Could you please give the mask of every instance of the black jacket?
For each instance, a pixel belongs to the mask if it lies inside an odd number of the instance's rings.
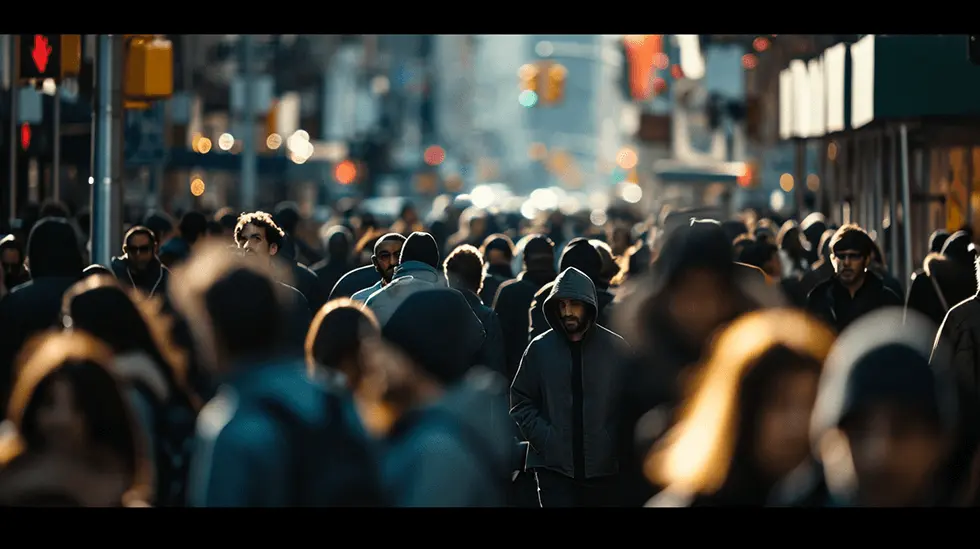
[[[886,286],[880,278],[869,270],[865,274],[865,281],[852,298],[847,290],[834,277],[819,284],[809,293],[807,300],[807,310],[823,320],[840,332],[856,319],[876,309],[889,306],[904,306],[904,300],[891,289]]]
[[[511,415],[530,444],[527,467],[549,469],[574,478],[573,427],[572,359],[568,340],[558,316],[558,299],[575,299],[587,303],[594,320],[597,310],[595,289],[589,277],[572,267],[559,275],[551,292],[544,305],[546,317],[553,328],[533,340],[527,348],[511,388]],[[585,479],[618,474],[619,399],[623,380],[623,363],[621,359],[626,350],[626,343],[620,336],[593,322],[582,342],[583,427]]]
[[[170,271],[156,258],[144,272],[136,273],[128,269],[127,256],[125,255],[112,258],[110,267],[115,277],[124,287],[137,289],[149,297],[158,297],[166,299],[170,276]]]
[[[529,316],[529,309],[535,294],[540,288],[554,279],[554,271],[523,271],[514,279],[505,282],[500,286],[492,308],[497,312],[500,319],[504,342],[506,363],[507,380],[511,381],[516,373],[522,356],[528,344]]]
[[[373,265],[367,265],[352,270],[343,275],[333,288],[329,295],[329,299],[331,300],[343,297],[350,297],[359,291],[372,286],[380,280],[381,276]]]

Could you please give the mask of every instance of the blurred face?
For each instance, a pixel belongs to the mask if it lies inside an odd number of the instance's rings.
[[[3,250],[0,254],[0,266],[7,275],[19,273],[22,265],[22,259],[18,250],[9,248]]]
[[[66,381],[56,380],[50,387],[49,393],[44,396],[44,400],[38,411],[38,427],[47,447],[59,453],[74,453],[84,447],[87,435],[82,413],[77,408],[73,389]]]
[[[762,267],[766,274],[771,277],[777,279],[781,278],[781,263],[779,257],[778,252],[774,252]]]
[[[376,268],[386,283],[391,281],[395,267],[399,265],[399,259],[402,246],[402,242],[396,241],[386,241],[379,246],[377,251],[372,260]]]
[[[669,302],[669,313],[678,329],[682,331],[693,344],[700,345],[724,322],[730,319],[735,311],[735,302],[718,274],[708,269],[689,269],[680,276],[668,296]]]
[[[916,506],[926,503],[946,454],[947,445],[944,438],[935,426],[911,411],[902,407],[882,404],[870,407],[864,412],[851,419],[842,429],[850,455],[857,501],[861,506],[876,507]]]
[[[811,413],[816,399],[819,377],[815,372],[803,371],[796,371],[783,374],[775,382],[773,386],[772,398],[760,412],[756,432],[758,436],[755,442],[756,459],[760,468],[772,478],[781,478],[803,463],[810,452],[809,430]]]
[[[558,311],[562,325],[568,334],[579,334],[585,331],[587,327],[587,305],[581,301],[568,299],[560,299],[558,303]]]
[[[488,251],[486,259],[487,264],[494,265],[509,265],[510,261],[503,250],[492,249]]]
[[[145,234],[139,233],[131,236],[125,246],[124,251],[127,255],[129,265],[135,270],[140,271],[146,269],[154,258],[154,248],[151,238]]]
[[[832,261],[839,281],[845,286],[851,286],[861,282],[870,260],[869,257],[856,250],[835,250],[832,255]]]
[[[278,245],[269,242],[266,238],[265,229],[252,224],[248,224],[243,227],[240,233],[238,244],[239,247],[247,257],[260,261],[264,260],[268,260],[278,252]]]

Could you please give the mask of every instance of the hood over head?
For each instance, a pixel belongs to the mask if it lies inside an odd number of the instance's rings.
[[[944,246],[950,235],[949,231],[941,230],[942,229],[934,231],[930,236],[929,241],[929,251],[935,253],[941,253]]]
[[[51,277],[80,277],[84,266],[77,233],[71,224],[65,218],[43,218],[31,230],[28,242],[27,253],[32,278]]]
[[[347,261],[352,251],[353,243],[353,237],[350,231],[345,227],[341,225],[330,227],[323,236],[323,244],[328,256],[329,262],[343,262]]]
[[[959,264],[966,266],[972,266],[976,256],[976,252],[970,236],[966,231],[958,231],[949,236],[942,248],[942,254],[951,260]]]
[[[570,299],[584,302],[590,310],[590,321],[594,321],[597,317],[598,309],[598,302],[595,287],[591,279],[580,270],[573,267],[569,267],[561,272],[557,277],[551,290],[543,305],[546,320],[553,330],[563,330],[558,311],[558,300],[563,299]]]
[[[903,316],[901,308],[885,308],[869,313],[849,326],[836,341],[826,361],[812,418],[811,437],[816,442],[828,430],[838,427],[849,417],[871,403],[886,401],[912,407],[947,430],[955,429],[957,414],[957,393],[954,380],[951,375],[949,350],[941,340],[932,352],[935,328],[927,318],[913,311]]]
[[[602,259],[598,252],[588,239],[580,237],[572,239],[568,242],[562,251],[559,262],[559,271],[562,272],[570,268],[574,268],[587,275],[594,284],[599,279],[602,269]]]
[[[520,248],[520,254],[522,261],[522,266],[523,270],[531,271],[536,270],[553,270],[554,256],[554,244],[551,239],[544,235],[538,234],[534,234],[522,239],[523,247]]]
[[[446,385],[450,385],[460,380],[472,366],[475,353],[482,346],[484,332],[481,324],[460,292],[447,288],[436,288],[416,292],[406,298],[382,328],[382,336],[400,348],[433,378]]]

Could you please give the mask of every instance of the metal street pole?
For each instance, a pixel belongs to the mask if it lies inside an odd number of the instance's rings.
[[[911,209],[908,134],[907,125],[901,124],[899,130],[900,143],[899,147],[902,193],[902,223],[904,247],[904,254],[903,261],[904,271],[898,275],[899,280],[908,280],[913,271],[912,260]]]
[[[18,102],[19,86],[17,81],[18,73],[18,56],[19,38],[11,33],[8,37],[8,46],[7,51],[9,58],[9,111],[10,115],[9,126],[9,162],[8,183],[9,193],[8,197],[9,223],[12,231],[17,215],[17,149],[19,137],[18,132]]]
[[[56,88],[54,98],[52,122],[53,128],[53,149],[52,172],[52,196],[54,200],[60,200],[60,182],[61,160],[61,89],[60,86]]]
[[[113,166],[112,160],[113,74],[113,35],[98,35],[97,58],[96,104],[95,115],[96,123],[94,169],[92,187],[91,214],[91,248],[93,262],[107,267],[111,259],[111,208],[112,204],[111,173]]]
[[[255,211],[257,202],[257,149],[255,139],[254,108],[255,98],[254,100],[253,39],[251,35],[242,34],[240,45],[242,49],[241,70],[243,81],[243,95],[244,103],[242,111],[243,126],[242,147],[241,188],[241,208],[245,211]]]

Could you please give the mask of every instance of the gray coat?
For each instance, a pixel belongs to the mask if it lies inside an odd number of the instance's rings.
[[[427,264],[417,261],[407,261],[397,267],[390,283],[374,293],[365,301],[365,305],[372,310],[381,326],[385,325],[400,305],[411,295],[418,291],[449,287],[444,274]]]
[[[545,315],[552,328],[530,342],[511,387],[511,414],[531,447],[528,455],[527,468],[546,468],[573,477],[573,428],[572,363],[571,351],[557,312],[559,298],[581,300],[590,307],[592,318],[596,318],[597,302],[595,288],[586,274],[570,267],[560,274],[544,305]],[[627,346],[622,337],[593,322],[582,343],[582,371],[584,422],[584,444],[585,478],[591,478],[612,475],[618,473],[617,442],[619,413],[617,404],[623,377],[623,353],[627,352]]]

